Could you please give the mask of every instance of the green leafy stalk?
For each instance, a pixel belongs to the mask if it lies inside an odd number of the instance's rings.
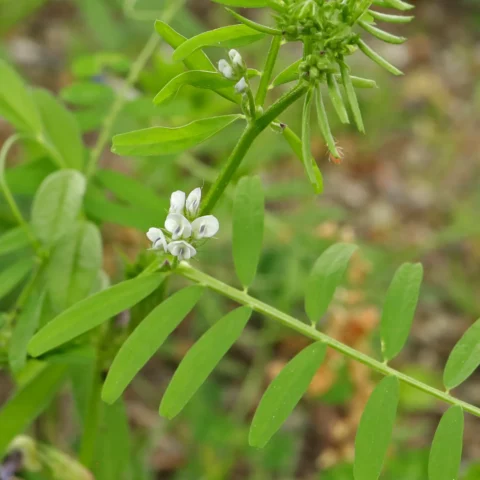
[[[295,87],[281,97],[268,109],[245,129],[230,156],[223,166],[215,182],[209,190],[201,209],[200,215],[204,215],[212,210],[226,188],[253,142],[261,132],[287,108],[293,103],[304,95],[308,87],[304,85],[300,85]]]
[[[396,377],[400,381],[449,404],[458,406],[475,416],[480,417],[480,408],[458,399],[447,393],[430,386],[410,376],[396,370],[383,363],[323,333],[311,326],[251,296],[247,293],[230,286],[221,281],[198,270],[182,261],[175,272],[240,304],[248,306],[253,310],[272,319],[310,339],[323,342],[340,353],[365,365],[371,369],[384,375]]]
[[[279,51],[281,43],[281,37],[275,36],[272,39],[272,40],[263,71],[260,81],[256,96],[256,104],[260,106],[264,104],[269,84]]]
[[[10,150],[16,142],[22,139],[27,139],[30,137],[19,134],[15,134],[8,138],[5,142],[0,152],[0,187],[9,206],[13,214],[19,225],[23,228],[33,247],[37,253],[41,253],[42,250],[39,242],[34,234],[32,229],[28,222],[24,219],[22,214],[15,201],[6,181],[4,173],[6,159]]]

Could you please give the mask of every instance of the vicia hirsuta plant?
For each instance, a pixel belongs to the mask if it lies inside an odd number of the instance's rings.
[[[326,249],[313,266],[305,292],[305,309],[308,322],[297,319],[250,295],[261,254],[264,224],[264,199],[260,177],[243,177],[236,185],[233,207],[233,252],[235,271],[243,289],[235,288],[191,266],[199,246],[219,232],[219,222],[211,212],[230,184],[251,144],[268,127],[281,133],[301,162],[316,193],[322,190],[322,175],[310,152],[311,109],[315,106],[320,130],[333,158],[341,157],[330,127],[324,99],[328,96],[341,122],[348,123],[351,118],[360,131],[365,130],[355,89],[375,87],[375,81],[352,76],[347,61],[358,50],[395,75],[401,73],[363,41],[364,32],[388,43],[401,43],[405,40],[377,28],[376,22],[405,23],[412,17],[376,12],[376,5],[406,11],[412,6],[400,0],[217,0],[231,7],[270,7],[275,26],[263,26],[229,10],[241,24],[221,28],[187,39],[162,20],[155,23],[156,33],[175,49],[173,59],[184,63],[187,70],[169,81],[155,97],[155,105],[171,100],[185,84],[210,90],[237,106],[239,113],[197,120],[176,128],[157,126],[114,136],[114,153],[140,156],[176,154],[196,146],[239,120],[246,122],[242,135],[205,196],[198,187],[187,196],[182,190],[173,191],[163,228],[152,222],[146,234],[151,243],[150,264],[139,274],[109,287],[101,268],[102,248],[99,227],[83,215],[91,204],[103,206],[95,192],[94,180],[109,182],[109,175],[97,170],[98,157],[125,98],[118,96],[86,163],[78,127],[71,115],[60,103],[43,92],[30,93],[20,78],[3,62],[0,67],[8,88],[0,88],[0,111],[19,131],[4,145],[0,155],[0,185],[19,227],[0,237],[0,252],[11,253],[31,244],[30,257],[9,267],[0,286],[6,293],[29,276],[12,310],[6,314],[8,364],[16,375],[28,367],[31,357],[38,357],[41,367],[28,382],[19,383],[18,390],[0,413],[0,452],[4,452],[13,438],[41,413],[67,379],[77,373],[86,348],[94,362],[89,399],[76,398],[85,424],[79,457],[85,465],[92,466],[99,413],[98,398],[113,404],[136,375],[209,289],[239,304],[206,331],[183,358],[162,399],[159,412],[170,419],[179,413],[242,333],[253,312],[269,318],[314,341],[292,359],[268,387],[253,418],[249,439],[251,446],[264,446],[298,404],[329,347],[385,376],[372,393],[361,420],[356,440],[355,480],[378,480],[393,431],[401,382],[452,405],[441,420],[433,441],[429,466],[429,480],[450,480],[457,477],[461,458],[464,411],[480,417],[480,409],[451,395],[449,391],[465,381],[479,365],[480,320],[467,331],[450,355],[444,373],[444,392],[392,368],[388,363],[400,353],[408,339],[424,274],[420,264],[404,264],[398,269],[387,292],[380,328],[382,359],[367,355],[323,333],[317,326],[328,308],[357,247],[343,242]],[[26,140],[37,142],[48,152],[57,170],[47,175],[35,193],[29,221],[24,218],[5,180],[4,163],[12,144]],[[194,283],[164,298],[142,316],[117,350],[109,349],[112,318],[140,304],[146,298],[166,288],[168,278],[176,274]],[[271,36],[271,44],[262,72],[248,67],[239,50],[243,46],[263,39]],[[272,78],[283,42],[300,42],[303,47],[302,57]],[[303,99],[302,134],[298,137],[280,118],[289,106]],[[128,82],[133,82],[160,39],[152,38],[131,69]],[[142,205],[151,205],[151,197],[127,177],[115,177],[128,190],[136,192]],[[267,93],[291,81],[296,85],[266,107]],[[226,55],[215,65],[202,49],[211,46],[222,47]],[[260,76],[258,87],[254,92],[254,78]],[[102,372],[108,372],[102,386]]]

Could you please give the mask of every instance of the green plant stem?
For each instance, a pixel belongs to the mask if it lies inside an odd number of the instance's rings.
[[[110,140],[114,122],[127,101],[127,93],[129,89],[138,79],[141,72],[156,49],[160,44],[162,40],[155,31],[150,37],[134,63],[133,63],[123,87],[117,95],[108,113],[105,118],[96,143],[91,152],[89,160],[85,172],[88,180],[92,177],[95,172],[98,162],[105,147]],[[183,7],[185,0],[173,0],[164,11],[160,19],[166,22],[170,21],[177,12]]]
[[[394,376],[404,383],[452,405],[456,405],[475,416],[480,417],[480,408],[474,406],[402,373],[375,359],[323,333],[295,318],[253,297],[242,291],[232,287],[192,267],[183,261],[176,269],[177,273],[199,284],[209,288],[243,305],[248,306],[257,312],[267,316],[311,339],[317,341],[321,341],[346,356],[357,361],[382,374]]]
[[[27,301],[37,285],[37,281],[46,268],[47,262],[47,258],[44,256],[36,266],[27,283],[19,295],[17,299],[13,308],[7,317],[7,324],[10,326],[19,312],[21,312]]]
[[[274,36],[272,39],[271,45],[268,53],[263,72],[260,81],[256,96],[256,105],[263,106],[264,104],[269,85],[277,58],[282,41],[282,37],[278,36]]]
[[[254,122],[250,123],[244,131],[227,161],[224,164],[215,182],[209,190],[201,208],[200,215],[204,215],[211,211],[223,193],[250,147],[259,134],[287,108],[293,103],[304,95],[308,87],[302,84],[295,87],[281,97],[262,115],[256,118]]]
[[[97,353],[97,360],[95,370],[93,376],[93,383],[91,388],[82,436],[79,454],[79,459],[82,464],[88,468],[90,468],[94,459],[95,449],[97,444],[96,439],[98,432],[98,427],[100,418],[101,396],[101,388],[102,384],[100,374],[101,376],[101,359],[99,353]]]
[[[19,134],[15,134],[8,138],[5,142],[0,152],[0,187],[9,206],[14,216],[18,223],[24,230],[36,252],[41,254],[41,246],[39,242],[36,238],[29,224],[24,218],[17,205],[5,179],[4,172],[6,159],[10,150],[16,142],[29,137]]]

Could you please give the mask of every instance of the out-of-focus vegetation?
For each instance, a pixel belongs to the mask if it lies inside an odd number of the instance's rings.
[[[395,269],[404,261],[422,261],[426,275],[410,343],[393,365],[415,377],[441,388],[441,372],[452,347],[480,313],[480,144],[478,133],[480,126],[480,6],[476,0],[416,0],[415,21],[401,29],[410,40],[402,46],[380,47],[407,75],[394,79],[359,55],[355,69],[376,80],[380,89],[363,91],[360,98],[367,133],[364,137],[350,127],[335,123],[336,139],[346,154],[342,164],[331,163],[320,135],[315,136],[314,153],[324,176],[325,194],[314,198],[301,166],[275,132],[269,132],[254,144],[237,175],[260,173],[265,189],[268,214],[262,259],[251,293],[278,308],[303,318],[304,282],[316,257],[333,242],[354,240],[363,248],[350,264],[347,286],[338,292],[321,329],[357,349],[371,353],[386,289]],[[264,450],[247,447],[248,425],[266,385],[308,341],[254,315],[249,329],[183,412],[172,422],[158,417],[157,408],[164,389],[187,349],[224,312],[224,300],[207,292],[194,311],[143,370],[126,392],[124,403],[105,408],[97,438],[94,473],[96,479],[291,479],[352,480],[353,443],[359,419],[376,378],[368,369],[331,352],[311,384],[308,395]],[[12,62],[31,83],[52,89],[75,113],[88,145],[93,145],[112,105],[124,85],[126,75],[152,31],[153,20],[162,16],[162,2],[157,0],[0,0],[0,56]],[[105,151],[85,203],[88,218],[103,223],[104,268],[113,279],[133,275],[147,245],[143,232],[163,219],[170,192],[179,187],[187,191],[215,180],[218,166],[235,145],[239,131],[235,126],[184,155],[126,159]],[[172,63],[170,47],[161,44],[128,93],[128,99],[114,122],[112,134],[159,124],[182,125],[194,118],[230,113],[231,106],[212,93],[185,87],[173,102],[156,108],[150,100],[183,66]],[[402,385],[400,411],[384,480],[423,480],[427,477],[428,447],[445,405]],[[37,439],[73,456],[81,435],[69,388],[63,393],[31,429]],[[222,225],[221,235],[197,255],[204,270],[235,285],[230,234],[231,191],[215,211]],[[188,3],[171,21],[172,26],[187,37],[232,20],[220,5],[204,0]],[[34,161],[25,164],[20,150],[9,158],[6,178],[21,207],[27,210],[48,166]],[[480,479],[480,420],[466,416],[462,480]],[[470,403],[480,405],[480,377],[478,373],[454,392]],[[124,186],[119,172],[135,179],[140,189],[152,191],[152,204],[146,205]],[[256,67],[263,62],[269,43],[241,48],[249,66]],[[3,198],[0,202],[0,234],[16,224]],[[281,65],[286,66],[298,57],[294,44],[282,50]],[[4,401],[12,390],[12,380],[2,375],[0,397]],[[11,127],[0,119],[0,143],[11,134]],[[290,113],[291,127],[299,130],[300,110]],[[113,327],[121,340],[126,320],[120,317]],[[52,473],[29,473],[24,478],[52,478]],[[2,268],[19,257],[0,256]],[[0,312],[11,304],[9,295],[0,301]],[[29,443],[29,448],[44,452],[47,447]],[[262,10],[248,13],[262,22]],[[45,465],[51,465],[52,450],[47,450]],[[141,318],[141,312],[132,312],[132,319]]]

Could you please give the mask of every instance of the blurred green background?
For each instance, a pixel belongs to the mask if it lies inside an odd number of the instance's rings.
[[[303,319],[303,284],[313,262],[324,249],[336,241],[356,241],[362,249],[351,264],[346,285],[337,294],[321,329],[346,343],[373,355],[382,300],[394,271],[404,261],[422,261],[426,273],[412,334],[395,367],[440,388],[441,370],[453,345],[480,314],[480,2],[476,0],[414,0],[416,18],[411,24],[391,27],[410,39],[404,46],[375,46],[407,75],[394,79],[359,54],[350,58],[357,74],[377,80],[380,89],[360,92],[367,135],[336,123],[331,127],[346,156],[340,166],[329,162],[325,145],[314,126],[314,153],[324,176],[325,194],[315,198],[298,162],[280,135],[268,130],[257,140],[237,175],[260,173],[265,188],[268,212],[263,257],[251,294]],[[306,340],[256,315],[242,338],[180,416],[170,423],[157,415],[161,395],[185,351],[225,310],[224,300],[210,292],[126,391],[124,407],[106,417],[104,449],[97,452],[97,478],[203,480],[238,479],[288,479],[351,480],[354,437],[362,409],[377,378],[367,369],[332,352],[312,382],[309,393],[264,451],[247,447],[248,423],[267,384],[286,362],[306,344]],[[129,69],[153,30],[153,20],[161,18],[164,2],[157,0],[0,0],[0,56],[13,63],[30,83],[54,90],[75,112],[91,147],[111,105],[122,86]],[[88,216],[103,223],[104,268],[115,279],[136,269],[135,262],[147,245],[143,231],[161,222],[170,191],[209,185],[238,139],[239,127],[233,127],[189,153],[170,157],[120,158],[106,150],[99,166],[111,172],[97,174],[90,197],[98,200],[87,209]],[[158,124],[181,125],[195,119],[232,111],[232,105],[210,92],[186,88],[167,106],[155,107],[150,100],[170,78],[184,69],[171,61],[171,48],[161,45],[128,93],[128,100],[113,126],[116,133]],[[400,412],[384,480],[425,480],[429,445],[445,405],[403,385]],[[67,452],[73,452],[80,433],[68,390],[35,426],[37,437]],[[196,266],[236,286],[231,255],[230,197],[229,192],[216,210],[222,224],[219,238],[200,252]],[[171,25],[186,36],[234,22],[221,6],[206,0],[194,0],[172,18]],[[6,178],[21,204],[28,205],[46,169],[13,155]],[[480,420],[466,415],[463,480],[480,479]],[[135,195],[122,191],[112,170],[128,174],[157,195],[149,210],[135,203]],[[269,43],[265,42],[240,49],[249,67],[261,69]],[[472,404],[480,405],[480,377],[478,373],[454,392]],[[299,57],[296,44],[282,46],[278,72]],[[0,230],[14,225],[4,199],[0,199]],[[287,112],[282,120],[299,132],[299,105]],[[7,398],[13,385],[5,374],[0,377],[0,403]],[[11,134],[11,127],[0,118],[0,144]],[[258,21],[270,22],[264,10],[247,12]],[[225,52],[213,49],[208,52],[217,61]],[[132,438],[125,441],[127,419]]]

